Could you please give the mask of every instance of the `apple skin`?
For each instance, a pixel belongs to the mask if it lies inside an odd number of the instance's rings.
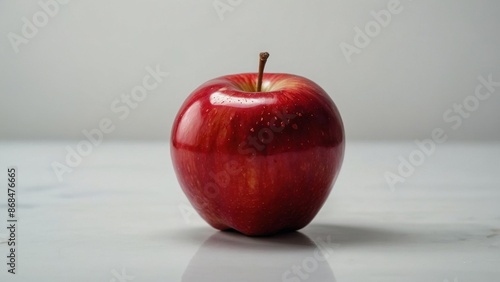
[[[204,83],[189,96],[181,107],[173,124],[171,138],[171,156],[178,180],[185,194],[201,217],[215,228],[220,230],[233,229],[250,236],[271,235],[280,232],[298,230],[309,224],[325,202],[339,173],[343,159],[345,146],[344,128],[339,111],[329,96],[320,86],[306,78],[289,74],[264,74],[262,92],[255,92],[258,73],[246,73],[220,77]]]

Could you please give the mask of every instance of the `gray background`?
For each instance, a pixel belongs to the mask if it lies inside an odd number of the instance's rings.
[[[104,139],[140,139],[167,140],[175,113],[189,93],[206,80],[226,74],[257,71],[257,53],[266,49],[272,54],[266,71],[295,73],[307,77],[321,85],[332,97],[340,110],[350,139],[372,140],[429,138],[434,128],[441,127],[455,140],[500,141],[500,88],[464,121],[463,125],[454,131],[443,119],[443,113],[473,93],[478,82],[477,77],[492,74],[495,81],[500,81],[500,1],[401,1],[402,12],[392,16],[391,20],[361,53],[353,55],[349,64],[338,45],[342,42],[353,44],[355,26],[363,27],[373,19],[371,12],[386,9],[388,1],[350,1],[232,0],[234,7],[220,18],[211,1],[192,0],[136,1],[74,1],[60,6],[59,12],[15,53],[8,37],[9,31],[20,35],[24,17],[30,19],[41,9],[37,1],[0,1],[0,94],[0,139],[83,139],[82,130],[96,128],[102,118],[110,118],[117,128]],[[158,65],[171,75],[122,121],[110,108],[111,102],[138,85],[146,74],[145,67]]]

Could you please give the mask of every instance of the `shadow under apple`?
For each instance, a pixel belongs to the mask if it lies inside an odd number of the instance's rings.
[[[200,247],[189,263],[183,275],[182,280],[187,282],[196,281],[288,281],[292,282],[305,281],[335,281],[334,274],[327,261],[333,251],[328,245],[318,245],[307,236],[299,232],[281,234],[271,237],[248,237],[232,231],[218,232],[207,239]]]

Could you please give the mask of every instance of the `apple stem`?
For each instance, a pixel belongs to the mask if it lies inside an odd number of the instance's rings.
[[[260,92],[262,88],[262,81],[265,65],[269,56],[269,53],[267,52],[262,52],[258,55],[260,56],[259,70],[257,86],[257,92]]]

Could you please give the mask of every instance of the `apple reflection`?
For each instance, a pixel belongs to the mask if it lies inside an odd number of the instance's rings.
[[[307,236],[299,232],[295,232],[269,237],[247,237],[235,232],[225,231],[214,234],[205,241],[191,260],[183,275],[182,280],[186,282],[201,281],[284,281],[288,282],[311,281],[336,281],[333,273],[327,261],[328,257],[332,255],[332,249],[326,244],[322,244],[319,240],[318,245]]]

